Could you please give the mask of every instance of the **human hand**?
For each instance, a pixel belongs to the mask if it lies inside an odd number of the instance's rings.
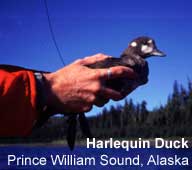
[[[46,81],[47,105],[52,108],[55,112],[66,113],[79,113],[86,112],[90,110],[94,104],[97,105],[105,104],[109,99],[118,100],[123,98],[122,94],[119,92],[104,86],[105,82],[108,81],[107,69],[92,69],[87,67],[86,65],[93,64],[99,61],[102,61],[109,57],[103,54],[98,54],[93,56],[82,59],[77,60],[71,64],[55,72],[51,73],[44,74]],[[121,78],[135,79],[135,74],[132,69],[122,66],[116,66],[110,68],[111,72],[111,76],[110,79]],[[105,100],[101,104],[99,96],[105,96]]]

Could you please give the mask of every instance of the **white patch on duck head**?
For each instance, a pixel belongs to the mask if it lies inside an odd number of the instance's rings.
[[[153,50],[153,48],[147,45],[142,45],[141,47],[141,51],[146,54],[149,53],[151,53]]]
[[[148,43],[150,44],[154,41],[151,39],[147,41],[149,42]]]
[[[137,43],[135,41],[130,44],[132,47],[136,47],[137,45]]]

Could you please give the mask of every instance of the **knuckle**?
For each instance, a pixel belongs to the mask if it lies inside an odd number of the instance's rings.
[[[93,92],[96,93],[100,92],[102,87],[101,88],[101,84],[99,83],[95,83],[94,87],[93,88]]]
[[[101,75],[101,72],[98,70],[94,70],[93,77],[96,81],[97,80],[100,79]]]
[[[90,95],[88,99],[87,103],[92,104],[94,104],[96,100],[96,96],[94,95]]]
[[[93,95],[90,97],[90,100],[93,104],[96,100],[96,97],[97,96]]]
[[[124,70],[122,68],[118,68],[116,72],[118,73],[116,74],[120,74],[119,75],[124,73]]]
[[[89,106],[85,106],[83,109],[83,112],[87,112],[91,110],[92,108],[92,106],[90,104]]]
[[[90,57],[91,56],[88,56],[84,57],[84,59],[89,59]]]
[[[105,54],[101,53],[97,53],[96,56],[103,56]]]
[[[117,74],[121,74],[120,75],[127,73],[130,73],[130,69],[128,67],[120,66],[121,67],[117,68]]]
[[[103,58],[108,57],[106,55],[102,53],[98,53],[96,56],[99,58]]]
[[[81,64],[83,60],[84,59],[77,59],[77,61],[76,59],[74,63],[79,64]]]

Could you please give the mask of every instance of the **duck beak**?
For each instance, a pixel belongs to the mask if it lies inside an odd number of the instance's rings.
[[[157,49],[154,49],[151,54],[155,56],[165,57],[167,55],[165,53]]]

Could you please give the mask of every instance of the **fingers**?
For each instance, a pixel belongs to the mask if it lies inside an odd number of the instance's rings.
[[[99,53],[100,54],[92,55],[94,56],[85,57],[84,59],[80,59],[75,61],[76,64],[86,65],[90,65],[95,63],[99,61],[102,61],[110,57],[110,56]]]
[[[125,89],[123,89],[121,90],[122,98],[123,99],[124,98],[136,89],[137,88],[133,86]]]
[[[99,96],[95,103],[96,106],[101,107],[105,105],[105,104],[109,102],[109,99],[102,97],[104,96]]]
[[[134,73],[133,69],[123,66],[115,66],[110,68],[104,69],[95,69],[95,72],[99,73],[97,74],[98,76],[96,77],[100,77],[100,78],[105,80],[117,78],[126,77],[131,79],[135,79],[137,75],[138,74]],[[86,57],[83,59],[76,60],[74,63],[76,64],[87,65],[95,64],[96,62],[103,61],[106,59],[112,57],[107,55],[105,55],[100,53],[89,57]],[[110,78],[109,75],[109,70],[110,72]]]
[[[101,93],[104,97],[105,96],[106,99],[112,99],[116,101],[122,99],[123,97],[121,93],[109,88],[105,87],[103,87],[101,91]]]
[[[112,67],[107,69],[98,69],[98,70],[100,73],[101,78],[105,80],[113,79],[118,78],[125,78],[134,79],[138,76],[137,75],[131,68],[122,66],[114,66],[116,67]],[[110,70],[110,74],[109,76],[109,72]]]
[[[120,92],[118,92],[114,90],[109,88],[104,88],[103,86],[103,90],[101,92],[102,95],[98,95],[97,98],[94,103],[96,106],[101,107],[105,105],[105,104],[109,102],[110,99],[112,99],[116,101],[118,100],[122,100],[124,98],[134,90],[137,87],[134,86],[124,89]]]

